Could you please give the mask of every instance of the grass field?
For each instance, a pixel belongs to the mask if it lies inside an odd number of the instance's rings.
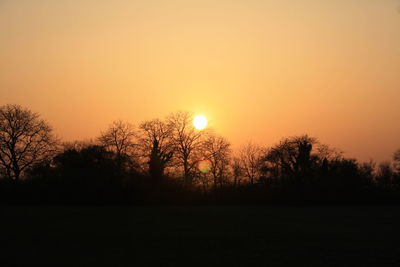
[[[1,207],[0,232],[1,249],[0,254],[0,266],[28,265],[69,266],[227,266],[400,266],[400,207]]]

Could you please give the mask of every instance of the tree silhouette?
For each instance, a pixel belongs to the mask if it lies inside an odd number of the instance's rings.
[[[232,181],[234,186],[239,186],[241,183],[243,175],[243,169],[241,165],[241,160],[239,157],[235,156],[234,156],[232,160],[231,166],[232,174]]]
[[[384,188],[389,189],[391,188],[393,184],[394,172],[390,163],[391,162],[383,162],[379,164],[377,172],[376,180],[379,186],[383,187]]]
[[[18,105],[5,105],[0,108],[0,165],[4,170],[8,178],[18,181],[23,173],[29,168],[34,165],[49,159],[56,149],[56,140],[52,133],[52,129],[46,121],[40,119],[38,114],[31,111]]]
[[[218,185],[221,187],[226,183],[231,154],[230,143],[223,137],[212,134],[208,134],[203,143],[203,155],[206,160],[210,163],[210,172],[213,178],[214,184],[215,189]]]
[[[201,159],[199,153],[201,148],[202,142],[202,138],[205,132],[204,130],[200,131],[195,129],[192,124],[193,119],[193,115],[188,112],[178,112],[171,114],[168,118],[168,123],[172,130],[172,142],[174,149],[175,156],[183,171],[184,182],[186,185],[191,183],[194,175],[194,171],[198,163]]]
[[[103,146],[112,151],[116,153],[117,161],[120,166],[124,163],[128,162],[134,154],[135,143],[134,139],[137,135],[134,129],[133,125],[127,122],[119,121],[114,121],[104,133],[103,131],[98,139]]]
[[[316,142],[316,140],[305,135],[303,136],[297,136],[283,139],[279,144],[269,149],[263,158],[264,164],[263,169],[264,173],[269,173],[274,177],[279,177],[282,179],[293,178],[304,179],[309,174],[313,164],[319,158],[316,156],[311,154],[313,146]]]
[[[394,165],[396,169],[396,170],[400,175],[400,149],[399,149],[394,153],[393,157]]]
[[[72,203],[81,204],[130,203],[135,204],[176,203],[184,204],[195,203],[203,204],[220,203],[254,204],[273,203],[331,203],[352,203],[400,203],[400,149],[394,153],[392,162],[381,163],[376,169],[374,162],[360,163],[353,159],[343,157],[341,153],[306,135],[283,138],[278,144],[265,148],[252,143],[244,144],[233,157],[229,141],[210,130],[196,130],[192,124],[192,113],[178,112],[167,116],[165,120],[156,119],[142,122],[136,132],[131,124],[115,120],[96,141],[72,142],[63,144],[64,150],[56,155],[58,144],[52,133],[51,127],[35,113],[16,105],[0,106],[0,176],[10,179],[0,179],[0,203]],[[142,169],[137,169],[136,161],[141,163]],[[183,178],[184,187],[178,178]]]
[[[376,163],[371,160],[371,161],[359,164],[359,172],[360,176],[364,179],[365,183],[371,186],[374,182],[375,175]]]
[[[142,122],[139,127],[141,131],[140,140],[140,146],[142,149],[144,155],[148,158],[149,172],[151,176],[156,178],[164,175],[164,171],[167,165],[171,160],[173,155],[172,134],[172,129],[169,124],[165,122],[158,119]]]
[[[259,178],[262,164],[261,158],[263,149],[259,146],[255,144],[251,143],[248,143],[241,147],[239,151],[239,155],[240,163],[242,167],[243,173],[248,180],[250,184],[254,184],[255,183],[257,178]]]
[[[54,157],[53,164],[54,171],[63,186],[61,189],[63,193],[67,190],[73,193],[71,201],[86,201],[95,202],[107,199],[113,201],[112,197],[117,197],[112,192],[121,185],[120,167],[114,152],[107,150],[102,146],[96,145],[89,145],[80,149],[68,149],[59,154]]]
[[[149,171],[150,175],[154,178],[158,178],[163,176],[165,167],[166,165],[171,159],[173,155],[173,152],[171,151],[167,153],[163,152],[160,148],[159,141],[155,139],[154,138],[152,149],[150,154],[149,163]]]

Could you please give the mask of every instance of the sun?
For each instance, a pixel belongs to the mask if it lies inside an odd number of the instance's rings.
[[[208,122],[206,117],[203,115],[198,115],[194,117],[193,123],[194,127],[198,130],[202,130],[206,128]]]

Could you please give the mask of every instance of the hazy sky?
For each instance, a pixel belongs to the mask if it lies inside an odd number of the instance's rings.
[[[266,145],[277,143],[282,137],[307,133],[344,151],[346,156],[366,160],[373,158],[379,161],[389,159],[400,143],[400,0],[254,0],[108,1],[0,0],[0,105],[14,103],[29,107],[51,123],[59,136],[67,140],[94,138],[112,121],[117,119],[128,120],[136,124],[141,121],[164,116],[173,111],[185,110],[206,114],[217,132],[228,138],[236,147],[249,140]]]

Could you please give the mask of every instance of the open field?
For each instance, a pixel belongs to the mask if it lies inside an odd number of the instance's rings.
[[[100,266],[293,266],[400,266],[400,207],[1,207],[0,234],[1,245],[0,258],[0,266],[26,265],[77,266],[89,265]]]

